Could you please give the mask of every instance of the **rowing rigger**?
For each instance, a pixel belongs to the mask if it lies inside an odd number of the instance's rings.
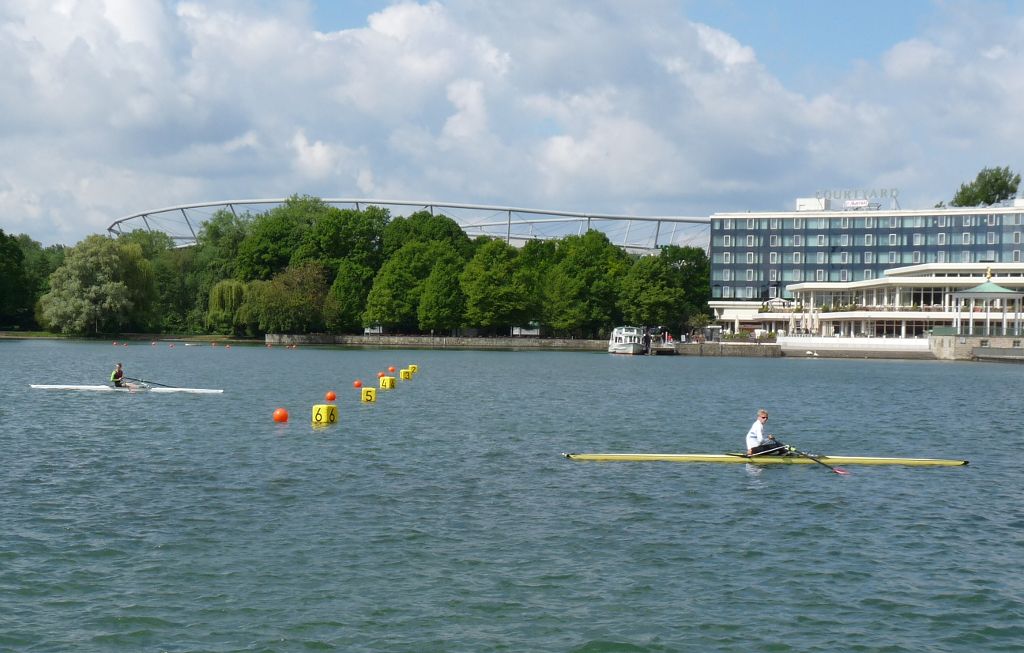
[[[142,384],[123,387],[115,387],[108,385],[54,385],[30,384],[30,388],[39,389],[107,392],[136,392],[169,393],[214,394],[224,393],[224,389],[189,388],[173,387],[156,387]]]
[[[774,464],[813,464],[817,461],[830,465],[891,465],[914,466],[960,466],[969,464],[967,460],[893,457],[827,456],[806,457],[802,456],[749,456],[739,453],[713,454],[670,454],[648,453],[562,453],[566,458],[578,461],[617,462],[666,462],[689,463],[745,463],[761,465]]]

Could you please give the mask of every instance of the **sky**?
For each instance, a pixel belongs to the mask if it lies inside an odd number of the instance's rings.
[[[703,217],[719,211],[792,210],[795,199],[828,189],[898,188],[901,208],[926,208],[949,198],[984,167],[1005,166],[1021,172],[1024,137],[1024,3],[977,0],[863,0],[853,3],[806,0],[449,0],[389,2],[384,0],[0,0],[0,229],[47,244],[74,244],[128,214],[180,204],[293,195],[470,203],[609,214]]]

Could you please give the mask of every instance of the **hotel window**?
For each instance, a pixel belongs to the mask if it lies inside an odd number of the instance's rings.
[[[987,250],[986,253],[985,260],[987,261],[994,262],[996,257],[996,255],[994,250]]]
[[[845,247],[849,246],[849,235],[847,234],[842,234],[840,237],[840,246]]]
[[[802,253],[798,252],[794,252],[793,257],[793,263],[796,264],[801,264],[802,262]]]
[[[732,246],[732,237],[729,235],[725,235],[723,238],[723,246],[727,248]]]
[[[971,253],[970,251],[963,251],[961,254],[961,262],[966,263],[970,263],[972,258]]]
[[[748,218],[747,221],[747,228],[750,229],[754,229],[756,225],[755,221],[756,220],[752,218]]]
[[[754,263],[754,252],[749,252],[749,250],[746,254],[746,261],[749,265],[750,264]]]
[[[817,263],[819,264],[823,264],[826,262],[825,259],[825,252],[818,252],[817,255]]]
[[[987,232],[987,244],[996,244],[996,233],[994,232]]]
[[[777,218],[772,218],[770,221],[770,228],[774,230],[779,228],[779,219]]]
[[[998,216],[994,215],[990,215],[988,216],[987,217],[987,222],[988,226],[998,226]]]
[[[1019,250],[1013,250],[1012,253],[1012,261],[1015,262],[1020,262],[1021,258],[1021,251]]]
[[[770,252],[770,264],[777,264],[778,262],[778,253],[776,252]]]
[[[748,248],[751,248],[755,246],[755,239],[754,235],[750,234],[746,236],[746,244]]]
[[[840,254],[840,263],[843,264],[847,264],[848,262],[848,252],[843,252],[841,253]]]
[[[944,251],[938,251],[937,254],[937,262],[940,263],[945,263],[946,261],[946,252]]]
[[[946,243],[946,233],[939,233],[937,236],[937,244],[941,246],[945,245]]]
[[[898,254],[894,251],[890,251],[889,254],[889,263],[892,264],[897,263],[898,259]]]
[[[731,219],[726,219],[722,222],[724,222],[724,228],[725,230],[729,230],[733,229],[733,220]]]
[[[912,263],[917,264],[921,262],[921,252],[919,251],[915,251],[913,252]]]
[[[864,261],[866,264],[870,264],[874,262],[874,253],[872,252],[865,252],[864,255]]]
[[[899,226],[898,218],[894,216],[890,216],[889,225],[890,227],[894,228]]]
[[[848,281],[848,271],[844,269],[840,271],[840,282],[844,282]]]
[[[865,234],[865,240],[864,242],[865,246],[873,246],[873,234]]]
[[[866,228],[874,228],[874,222],[875,222],[873,217],[868,217],[870,218],[866,218],[865,223]]]
[[[749,300],[750,299],[754,298],[754,291],[753,287],[747,285],[746,290],[746,296]]]
[[[772,247],[777,247],[779,242],[778,237],[777,235],[771,235],[770,237],[770,241],[769,246]]]
[[[847,217],[842,217],[841,220],[841,229],[845,229],[849,228],[849,218]]]
[[[777,287],[773,286],[769,286],[769,298],[776,298],[777,296]]]
[[[731,264],[732,262],[732,253],[730,252],[724,252],[723,255],[723,263],[726,264]]]
[[[822,269],[817,269],[816,272],[816,281],[820,282],[825,280],[825,271]]]
[[[754,270],[748,268],[746,271],[746,280],[749,281],[753,281],[754,279]]]
[[[916,246],[920,246],[922,243],[922,235],[918,233],[914,233],[916,234],[913,234],[913,245]]]
[[[973,218],[970,216],[962,216],[962,222],[963,226],[973,226]]]
[[[897,245],[897,234],[893,233],[889,233],[889,246],[893,246]]]
[[[773,269],[769,271],[769,280],[772,282],[776,282],[778,279],[778,270]]]
[[[733,295],[733,290],[731,286],[726,286],[722,288],[723,292],[723,298],[731,298]]]
[[[971,243],[971,233],[969,232],[964,232],[962,235],[962,244],[965,245],[970,245]]]
[[[821,247],[826,246],[826,242],[825,235],[821,234],[820,233],[817,237],[817,246]]]
[[[1021,242],[1021,232],[1017,231],[1018,232],[1013,232],[1013,243],[1016,244],[1020,244]]]
[[[800,235],[795,235],[794,238],[794,245],[795,247],[799,247],[803,246],[803,237]]]
[[[938,218],[937,225],[938,227],[943,228],[946,226],[946,217],[944,216],[939,216]]]
[[[864,279],[866,280],[875,278],[874,277],[874,272],[871,268],[866,268],[864,271]]]
[[[795,218],[794,221],[794,228],[797,229],[802,229],[803,227],[803,219],[801,218]]]

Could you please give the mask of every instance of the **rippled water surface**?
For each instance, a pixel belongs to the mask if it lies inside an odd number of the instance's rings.
[[[1024,646],[1023,366],[889,361],[616,357],[591,353],[306,349],[0,341],[3,396],[0,412],[0,650],[48,651],[1020,651]],[[951,468],[856,467],[840,477],[817,465],[751,469],[746,465],[571,462],[562,451],[718,452],[738,449],[758,407],[770,410],[769,430],[808,451],[841,454],[969,458],[971,466]],[[223,396],[31,391],[28,383],[102,383],[120,359],[130,375],[182,386],[225,388]],[[352,380],[375,381],[377,371],[416,363],[421,371],[371,404],[360,404]],[[310,412],[329,389],[338,392],[339,425],[312,429]],[[272,422],[277,406],[290,410],[288,424]]]

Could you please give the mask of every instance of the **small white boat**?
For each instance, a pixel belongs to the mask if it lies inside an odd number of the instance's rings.
[[[223,393],[224,389],[189,388],[158,386],[152,386],[145,384],[133,384],[129,386],[119,387],[108,385],[56,385],[30,384],[30,388],[39,389],[107,392],[137,392],[170,393],[215,394]]]
[[[639,355],[645,353],[645,348],[643,340],[643,329],[639,327],[627,326],[615,327],[609,339],[608,352],[615,354]]]

